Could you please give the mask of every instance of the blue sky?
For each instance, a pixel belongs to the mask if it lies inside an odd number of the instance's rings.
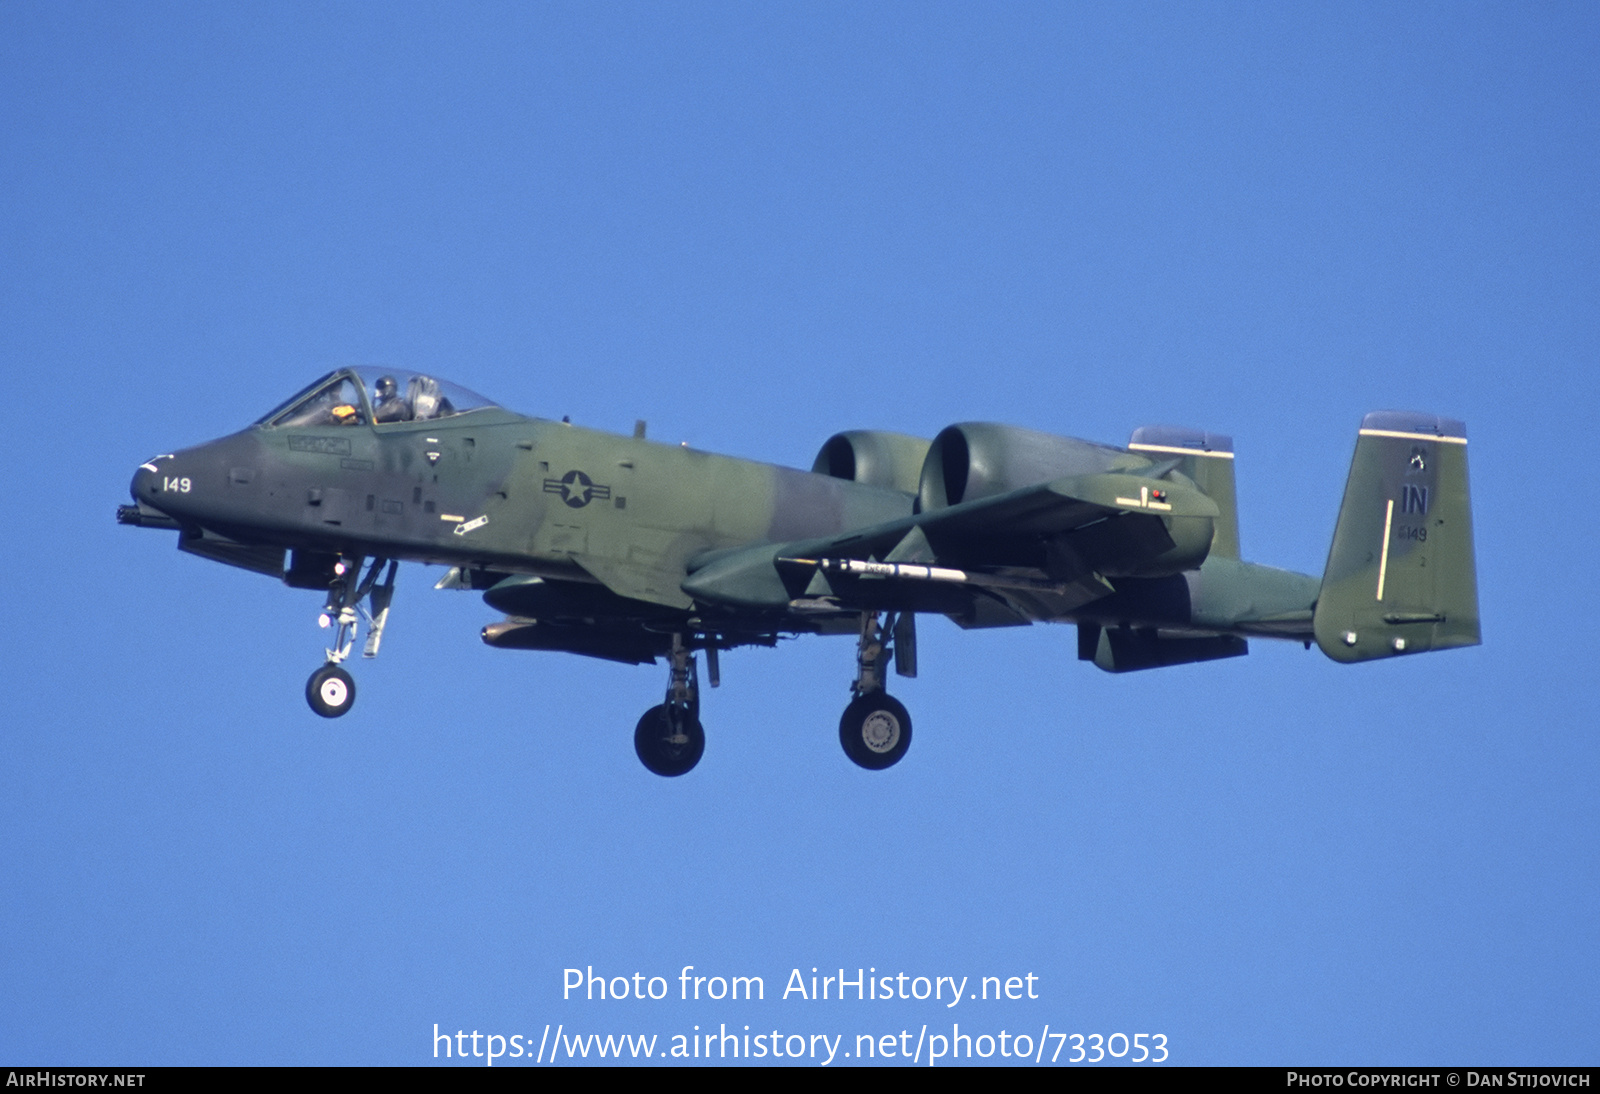
[[[1597,602],[1587,464],[1597,383],[1597,12],[1589,5],[559,5],[9,4],[0,10],[0,366],[14,394],[0,737],[0,1063],[433,1063],[433,1029],[515,1035],[741,1033],[862,1035],[1162,1033],[1175,1063],[1594,1063],[1600,905],[1592,671]],[[919,679],[895,684],[917,727],[910,756],[888,773],[857,770],[836,743],[854,652],[842,638],[730,654],[703,711],[709,747],[690,777],[662,781],[637,764],[629,734],[666,672],[483,647],[477,629],[499,617],[472,594],[432,591],[440,571],[404,566],[381,659],[359,666],[357,709],[330,723],[305,708],[302,683],[321,658],[317,595],[175,552],[170,537],[112,523],[140,460],[241,428],[322,371],[363,362],[434,371],[519,410],[729,453],[804,467],[835,430],[879,427],[924,435],[973,418],[1120,443],[1139,424],[1178,422],[1235,436],[1245,557],[1320,574],[1361,414],[1379,408],[1425,409],[1469,423],[1484,646],[1346,669],[1293,645],[1255,642],[1248,658],[1114,678],[1078,661],[1071,627],[970,633],[925,620]],[[792,969],[957,977],[1037,975],[1037,999],[960,1003],[781,999]],[[564,968],[664,977],[673,993],[661,1002],[562,1000]],[[677,999],[681,968],[765,979],[759,1003]]]

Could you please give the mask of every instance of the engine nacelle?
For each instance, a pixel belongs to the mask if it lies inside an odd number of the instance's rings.
[[[924,463],[930,444],[927,440],[903,434],[879,431],[848,431],[834,435],[822,447],[813,463],[812,472],[867,485],[890,488],[909,494],[917,493]]]
[[[960,423],[943,429],[931,444],[920,472],[918,492],[920,510],[929,511],[1006,492],[1071,475],[1091,474],[1147,465],[1150,461],[1122,450],[1085,441],[990,423]]]
[[[930,445],[921,473],[918,492],[918,510],[928,512],[1071,476],[1137,471],[1152,467],[1154,462],[1142,455],[1085,441],[990,423],[961,423],[942,430]],[[1084,564],[1108,577],[1155,577],[1197,568],[1207,555],[1214,536],[1214,521],[1207,516],[1163,516],[1153,512],[1138,512],[1084,530],[1072,536],[1072,550]],[[1172,470],[1165,477],[1177,488],[1196,489],[1192,480]],[[1160,530],[1138,532],[1124,521],[1159,521]]]

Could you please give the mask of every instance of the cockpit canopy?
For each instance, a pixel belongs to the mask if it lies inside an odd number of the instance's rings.
[[[256,424],[267,428],[373,424],[381,426],[394,423],[432,421],[498,405],[460,386],[423,373],[364,366],[339,370],[321,378],[261,418]]]

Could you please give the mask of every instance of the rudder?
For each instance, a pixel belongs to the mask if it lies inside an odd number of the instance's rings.
[[[1414,412],[1372,412],[1363,419],[1313,619],[1314,638],[1324,653],[1336,661],[1350,662],[1480,644],[1480,634],[1464,422]]]

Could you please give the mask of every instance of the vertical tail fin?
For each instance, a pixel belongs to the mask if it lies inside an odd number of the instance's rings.
[[[1480,634],[1464,422],[1406,412],[1375,412],[1363,420],[1314,616],[1314,634],[1319,647],[1331,658],[1345,663],[1480,643]]]
[[[1215,530],[1209,554],[1214,557],[1240,559],[1240,552],[1233,456],[1233,442],[1230,436],[1179,427],[1161,426],[1145,426],[1134,430],[1127,448],[1159,459],[1162,455],[1184,457],[1177,470],[1192,480],[1218,507],[1220,513],[1214,524]]]

